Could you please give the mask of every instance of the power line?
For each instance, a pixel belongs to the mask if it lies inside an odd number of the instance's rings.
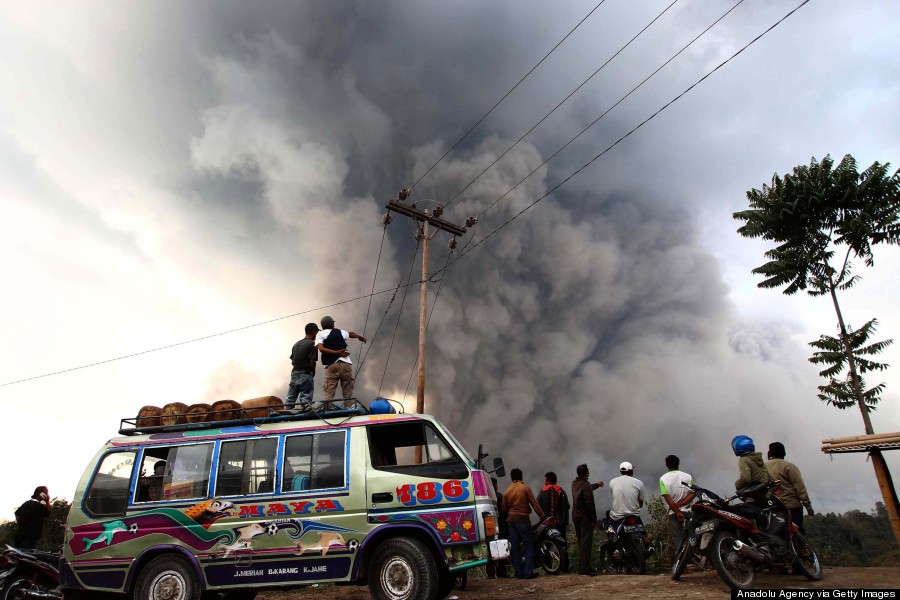
[[[479,213],[476,218],[480,219],[483,215],[531,176],[556,157],[561,152],[595,125],[604,117],[629,97],[674,60],[745,1],[740,0],[719,17],[659,67],[635,86],[626,94],[591,122],[576,135],[555,151],[539,165],[530,172],[515,185]]]
[[[630,136],[700,84],[767,34],[807,4],[811,0],[804,0],[776,22],[748,43],[671,100],[605,149],[548,191],[463,252],[442,270],[446,269],[477,247],[562,186],[583,170]],[[521,184],[524,179],[507,192],[504,196]],[[432,275],[437,275],[442,271],[440,270]],[[525,177],[530,176],[534,171]]]
[[[61,374],[114,362],[143,355],[165,350],[230,334],[265,325],[306,314],[323,310],[350,303],[373,296],[384,294],[392,291],[392,289],[386,289],[368,295],[364,295],[279,317],[256,323],[196,338],[134,353],[70,368],[8,382],[0,384],[0,387],[4,387]],[[421,280],[406,284],[406,286],[420,284]]]
[[[447,277],[447,273],[445,270],[449,263],[453,250],[452,246],[448,251],[444,267],[439,271],[444,271],[444,274],[440,280],[426,324],[426,332],[430,322],[431,318],[434,312],[434,310],[444,282]],[[412,378],[416,370],[418,363],[418,355],[417,355],[412,368],[404,394],[404,402],[408,393]]]
[[[408,278],[401,274],[399,281],[383,313],[378,325],[372,338],[372,343],[367,344],[367,348],[357,368],[356,373],[360,371],[370,351],[374,346],[374,342],[387,315],[396,298],[398,292],[401,288],[408,289],[409,283],[403,287],[403,280]],[[408,270],[411,270],[418,252],[419,246],[418,242],[413,254],[410,259],[410,264]]]
[[[807,4],[811,0],[804,0],[780,19],[663,106],[555,186],[484,237],[436,272],[430,275],[429,280],[445,272],[454,264],[538,203],[564,185],[575,176],[653,119],[759,40]],[[118,361],[214,338],[261,326],[302,315],[335,307],[392,291],[391,288],[372,293],[271,319],[265,321],[175,343],[143,351],[44,374],[3,383],[0,387],[4,387]],[[419,280],[400,286],[405,288],[423,283]],[[521,180],[513,189],[519,185]]]
[[[378,270],[386,236],[387,227],[393,219],[389,213],[383,217],[383,232],[375,269],[373,276],[372,288],[370,293],[363,330],[363,336],[366,337],[366,332],[368,320],[371,308],[372,300],[375,288]],[[362,353],[362,347],[360,346],[357,362],[359,363]],[[357,373],[359,368],[357,367]]]
[[[398,312],[397,320],[385,361],[384,371],[379,386],[377,395],[380,396],[383,385],[393,346],[399,326],[401,316],[407,293],[409,289],[409,280],[410,280],[415,260],[422,238],[417,238],[417,243],[416,250],[410,263],[406,279],[407,279],[407,286],[405,286],[404,292]]]
[[[518,88],[521,83],[535,70],[577,29],[606,1],[602,0],[593,7],[583,19],[577,24],[536,64],[499,100],[473,125],[430,167],[408,188],[410,191],[448,155],[479,125],[514,91]]]
[[[673,0],[670,4],[636,34],[631,39],[609,58],[542,118],[528,130],[501,154],[496,158],[474,178],[448,200],[445,206],[449,206],[453,201],[463,193],[497,163],[539,126],[574,95],[632,43],[667,12],[671,8],[680,0]]]

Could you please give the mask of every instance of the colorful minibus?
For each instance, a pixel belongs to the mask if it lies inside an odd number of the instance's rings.
[[[374,598],[428,600],[445,598],[452,588],[454,578],[479,565],[509,556],[508,542],[498,539],[496,495],[480,454],[474,461],[445,427],[432,416],[417,414],[371,414],[360,405],[355,409],[164,426],[138,427],[126,418],[118,436],[104,445],[85,471],[72,501],[60,570],[62,586],[70,596],[85,596],[97,591],[124,593],[138,600],[251,599],[259,591],[326,582],[368,585]],[[495,459],[494,467],[502,476],[502,461]]]

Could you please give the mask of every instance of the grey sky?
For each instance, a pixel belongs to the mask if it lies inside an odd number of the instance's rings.
[[[3,382],[140,351],[368,294],[382,237],[383,204],[425,170],[596,3],[531,1],[430,3],[393,1],[356,3],[71,3],[61,7],[7,6],[0,10],[0,49],[8,59],[0,78],[0,190],[5,216],[1,243],[8,292],[4,296]],[[728,441],[738,432],[752,435],[760,446],[779,438],[806,474],[815,505],[824,509],[871,508],[880,495],[862,456],[829,458],[818,452],[821,438],[861,433],[860,415],[825,407],[814,395],[819,382],[805,343],[835,329],[828,302],[757,290],[749,269],[761,263],[764,245],[739,238],[731,213],[745,207],[744,193],[813,156],[854,154],[864,167],[874,160],[900,162],[898,17],[892,3],[815,0],[622,144],[452,266],[428,334],[428,405],[472,451],[483,441],[535,483],[551,467],[567,482],[579,462],[589,461],[596,476],[608,479],[628,459],[649,486],[663,470],[663,457],[674,451],[697,478],[724,492],[735,476]],[[7,449],[29,447],[34,462],[13,463],[0,502],[10,512],[38,483],[67,498],[96,448],[143,405],[285,394],[289,349],[307,323],[332,313],[341,327],[363,332],[367,302],[360,301],[176,349],[0,389],[9,417],[1,427]],[[561,48],[413,191],[415,201],[451,197],[669,3],[608,0]],[[450,206],[447,217],[458,221],[482,211],[732,5],[723,1],[681,1],[552,117]],[[691,49],[486,214],[472,233],[473,244],[551,188],[793,8],[794,2],[748,0]],[[881,337],[900,337],[894,306],[898,254],[876,253],[877,267],[846,300],[851,324],[879,317]],[[417,297],[406,303],[381,393],[402,397],[414,362]],[[392,288],[406,268],[414,248],[408,224],[399,219],[388,229],[376,290]],[[363,399],[377,394],[400,298],[396,300],[357,380]],[[884,406],[874,417],[879,431],[897,429],[899,376],[895,347]],[[387,305],[388,293],[374,301],[366,332],[371,334]],[[445,262],[446,236],[433,245],[432,265]]]

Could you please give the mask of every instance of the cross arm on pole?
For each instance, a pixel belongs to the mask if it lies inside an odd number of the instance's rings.
[[[418,221],[427,222],[432,226],[436,228],[447,232],[455,236],[460,236],[466,233],[466,227],[462,227],[454,224],[435,216],[429,214],[410,205],[405,204],[398,201],[390,201],[386,206],[387,209],[412,218]]]

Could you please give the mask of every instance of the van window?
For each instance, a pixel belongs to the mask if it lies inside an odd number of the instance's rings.
[[[136,457],[136,452],[132,451],[109,453],[102,460],[92,480],[90,487],[85,494],[83,504],[87,512],[94,515],[123,515],[126,510],[133,467]]]
[[[286,439],[284,456],[282,492],[313,490],[345,487],[345,461],[346,433],[342,431],[292,436]]]
[[[274,491],[274,484],[277,438],[222,442],[220,451],[215,496],[243,495],[261,493],[270,493]]]
[[[145,448],[142,458],[140,484],[136,498],[137,502],[168,500],[206,498],[208,491],[213,443],[172,446],[157,446]]]
[[[370,455],[372,466],[377,469],[417,475],[418,476],[451,479],[464,479],[469,475],[465,464],[434,428],[430,424],[423,422],[410,422],[374,425],[369,427],[369,439]],[[415,464],[415,447],[422,447],[422,464]]]

